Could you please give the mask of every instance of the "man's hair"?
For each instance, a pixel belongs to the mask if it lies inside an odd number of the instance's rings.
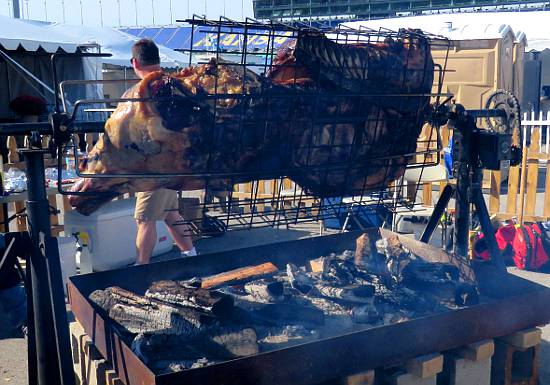
[[[160,64],[160,60],[159,51],[157,45],[150,39],[145,38],[138,41],[133,45],[132,50],[132,58],[136,59],[140,65],[144,66]]]

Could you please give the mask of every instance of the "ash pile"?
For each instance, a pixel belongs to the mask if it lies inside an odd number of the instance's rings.
[[[395,236],[374,240],[365,234],[358,238],[356,251],[348,250],[310,260],[306,266],[287,265],[281,270],[271,263],[246,267],[212,276],[180,281],[159,281],[152,283],[143,295],[115,287],[94,291],[89,298],[115,322],[119,332],[145,364],[157,374],[200,367],[228,360],[340,335],[350,332],[401,322],[439,312],[450,311],[480,302],[477,286],[461,280],[459,270],[454,264],[428,262],[410,252]]]

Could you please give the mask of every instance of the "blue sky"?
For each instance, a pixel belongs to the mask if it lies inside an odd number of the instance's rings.
[[[137,25],[169,25],[177,19],[184,19],[193,14],[206,14],[210,18],[217,18],[221,15],[239,20],[243,17],[253,17],[253,11],[252,0],[19,0],[21,5],[22,17],[26,19],[44,20],[62,22],[64,18],[66,23],[71,24],[100,26],[102,21],[105,26],[135,26],[137,14]],[[0,0],[0,15],[11,15],[12,0]]]

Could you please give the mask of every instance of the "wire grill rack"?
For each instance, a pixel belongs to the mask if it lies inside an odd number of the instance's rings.
[[[152,167],[142,172],[116,172],[117,177],[137,178],[184,177],[202,181],[202,189],[191,193],[185,190],[185,223],[198,234],[216,233],[228,228],[247,228],[265,225],[289,225],[307,221],[335,220],[341,227],[379,225],[391,222],[393,214],[401,210],[414,210],[418,204],[416,197],[425,167],[439,166],[441,149],[438,122],[431,120],[432,113],[450,98],[441,91],[450,41],[443,38],[412,30],[393,31],[343,27],[319,29],[304,25],[261,22],[251,19],[240,22],[227,19],[209,20],[195,16],[187,22],[194,26],[190,41],[180,50],[188,55],[190,66],[208,66],[206,73],[214,73],[214,84],[201,89],[202,104],[208,107],[210,123],[204,128],[208,133],[200,144],[208,154],[203,166],[166,173],[164,169]],[[80,100],[74,106],[74,117],[91,105],[112,106],[132,99],[118,98],[101,100]],[[170,108],[178,104],[168,96],[132,101],[138,103],[155,103],[158,108]],[[224,71],[231,73],[242,82],[240,86],[228,91],[218,75]],[[244,166],[234,158],[251,151],[257,151]],[[443,52],[443,60],[434,65],[431,53],[435,50]],[[95,175],[81,171],[80,177],[109,178],[111,174]],[[228,112],[227,104],[237,105]],[[103,115],[109,108],[99,109]]]

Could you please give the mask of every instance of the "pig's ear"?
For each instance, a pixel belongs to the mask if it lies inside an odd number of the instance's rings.
[[[190,94],[180,81],[173,78],[169,78],[158,88],[155,97],[159,99],[156,103],[157,109],[162,119],[164,127],[172,131],[180,131],[196,122],[198,120],[205,117],[205,115],[209,115],[209,108],[207,104],[203,102],[199,96]]]

